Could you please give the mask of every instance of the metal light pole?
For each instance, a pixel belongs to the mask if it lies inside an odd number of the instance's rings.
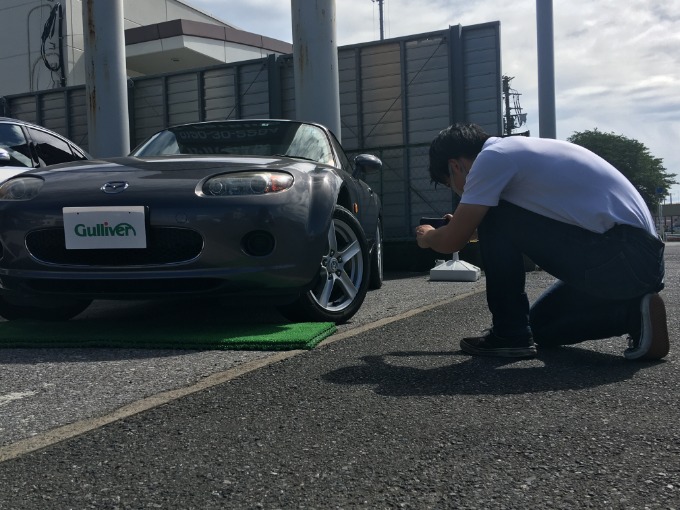
[[[555,78],[554,61],[553,9],[551,0],[536,0],[537,40],[538,74],[538,96],[539,118],[539,136],[543,138],[556,138]]]

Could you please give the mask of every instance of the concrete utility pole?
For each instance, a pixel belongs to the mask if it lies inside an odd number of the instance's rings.
[[[340,139],[341,135],[339,86],[338,55],[336,32],[336,17],[335,0],[317,0],[313,3],[306,0],[291,0],[292,28],[294,55],[295,94],[296,100],[296,118],[302,120],[317,122],[326,126]]]
[[[87,113],[89,137],[88,151],[95,157],[113,157],[127,155],[130,150],[129,125],[123,15],[123,0],[82,0],[82,11],[85,41],[84,55],[86,79]]]
[[[543,138],[556,138],[555,78],[554,61],[553,9],[552,0],[536,0],[537,39],[538,75],[538,97],[539,119],[539,136]]]

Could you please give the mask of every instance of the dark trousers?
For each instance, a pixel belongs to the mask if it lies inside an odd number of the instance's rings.
[[[478,229],[480,251],[486,279],[487,302],[492,315],[494,332],[503,337],[520,338],[532,333],[536,343],[546,345],[572,344],[591,339],[607,338],[628,333],[639,324],[639,306],[642,295],[662,290],[664,277],[663,242],[643,229],[619,225],[602,234],[597,234],[575,226],[553,220],[503,201],[490,209]],[[523,253],[544,270],[558,279],[530,308],[525,289],[525,270]]]

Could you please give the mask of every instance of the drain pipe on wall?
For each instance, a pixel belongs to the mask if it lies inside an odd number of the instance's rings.
[[[85,43],[84,52],[86,83],[86,96],[89,142],[88,152],[97,157],[114,157],[127,155],[130,150],[129,124],[123,14],[123,0],[82,0],[82,11]]]
[[[336,27],[336,15],[335,0],[317,0],[313,3],[306,0],[291,0],[293,46],[296,114],[297,120],[311,121],[323,124],[333,132],[340,141],[341,135],[338,58]]]

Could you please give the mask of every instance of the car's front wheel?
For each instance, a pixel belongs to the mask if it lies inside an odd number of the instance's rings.
[[[24,300],[16,301],[0,296],[0,316],[8,320],[16,320],[25,319],[51,321],[58,321],[69,320],[82,312],[90,305],[92,301],[83,299],[61,301],[58,303],[40,303],[33,304]]]
[[[367,293],[369,280],[369,256],[367,239],[357,218],[342,206],[336,206],[328,234],[327,248],[321,259],[318,275],[310,290],[303,294],[293,303],[280,308],[281,314],[293,321],[313,321],[343,323],[350,319],[359,309]]]

